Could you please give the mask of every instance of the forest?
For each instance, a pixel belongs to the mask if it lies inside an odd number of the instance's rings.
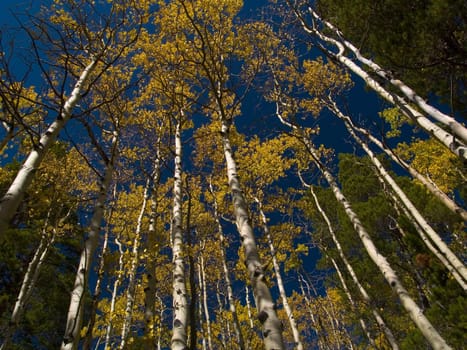
[[[460,0],[261,0],[46,0],[5,7],[0,31],[0,349],[122,350],[129,349],[215,350],[464,349],[467,339],[466,199],[467,195],[467,91],[467,2]]]

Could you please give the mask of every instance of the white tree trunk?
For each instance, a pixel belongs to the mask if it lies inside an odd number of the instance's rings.
[[[235,302],[233,294],[233,290],[228,267],[226,262],[225,243],[225,238],[223,233],[223,229],[219,218],[218,207],[217,201],[214,192],[211,181],[209,184],[209,190],[213,197],[214,205],[214,214],[216,222],[218,227],[219,239],[220,250],[221,254],[222,264],[227,291],[227,296],[229,304],[229,308],[232,315],[234,327],[239,349],[241,350],[245,350],[245,344],[238,317],[236,309]]]
[[[362,285],[359,280],[352,266],[347,259],[334,231],[330,221],[326,213],[322,208],[312,186],[306,184],[302,181],[303,184],[310,189],[310,192],[315,202],[315,204],[319,212],[327,224],[328,230],[335,245],[340,257],[344,264],[353,281],[360,293],[363,299],[367,305],[372,305],[372,301],[366,290]],[[399,348],[397,342],[392,332],[389,328],[385,323],[383,319],[375,308],[372,308],[372,313],[378,325],[385,335],[393,350],[398,350]]]
[[[137,222],[134,239],[133,240],[132,255],[130,269],[128,272],[128,277],[127,296],[126,294],[127,301],[125,311],[125,315],[122,327],[121,336],[121,340],[119,349],[124,350],[131,325],[136,291],[136,272],[140,261],[139,256],[139,249],[141,242],[143,217],[146,210],[147,204],[149,197],[151,180],[147,178],[147,180],[143,196],[143,200]]]
[[[206,323],[207,335],[207,339],[208,349],[211,350],[213,349],[212,344],[212,335],[210,318],[209,311],[207,296],[207,287],[205,270],[204,263],[204,259],[201,252],[198,266],[200,273],[200,286],[201,288],[205,319]],[[205,244],[200,244],[203,246]]]
[[[264,280],[264,274],[256,246],[253,230],[248,217],[248,208],[243,194],[241,188],[237,173],[236,163],[233,157],[229,134],[229,122],[222,119],[222,124],[221,133],[228,178],[231,194],[233,201],[237,229],[240,235],[245,255],[245,264],[249,273],[250,281],[255,296],[256,306],[258,310],[258,318],[262,325],[263,331],[263,337],[266,350],[279,350],[284,349],[284,345],[282,337],[282,326],[281,322],[278,318],[274,309],[274,303],[269,290]]]
[[[331,261],[337,273],[339,280],[340,281],[345,294],[347,297],[349,301],[354,312],[358,312],[357,306],[348,288],[344,278],[340,269],[336,262],[333,258],[330,258]],[[360,316],[359,321],[362,329],[369,341],[370,345],[374,348],[376,348],[376,345],[374,340],[366,324],[365,320],[363,320]]]
[[[147,347],[151,347],[155,338],[154,330],[156,293],[156,281],[155,277],[156,271],[156,260],[153,251],[155,248],[157,228],[158,208],[158,190],[160,175],[160,157],[159,144],[158,146],[157,155],[154,163],[153,182],[153,187],[151,195],[151,205],[150,220],[147,241],[147,248],[149,253],[146,265],[147,265],[147,270],[146,274],[147,278],[147,286],[144,291],[145,293],[145,333],[147,340]]]
[[[419,181],[451,211],[461,216],[463,220],[467,221],[467,211],[461,207],[445,193],[439,189],[439,187],[431,180],[421,174],[409,164],[396,155],[393,151],[386,146],[379,140],[375,137],[367,130],[360,127],[356,127],[349,116],[348,121],[352,128],[362,134],[384,152],[396,163],[404,169],[415,179]]]
[[[292,310],[288,302],[279,264],[277,260],[275,249],[271,235],[267,223],[267,219],[265,214],[262,209],[262,202],[255,196],[255,200],[259,207],[259,211],[262,223],[264,233],[265,233],[268,243],[272,259],[274,271],[276,278],[277,284],[281,298],[292,332],[295,344],[297,350],[304,350],[303,345],[300,339],[299,331],[298,330]]]
[[[390,92],[378,83],[374,78],[351,59],[344,55],[345,47],[342,43],[335,39],[329,37],[320,32],[315,25],[311,26],[307,23],[297,8],[292,5],[289,0],[287,0],[295,13],[305,31],[316,36],[320,39],[338,48],[338,53],[335,53],[321,45],[318,46],[325,54],[335,59],[344,65],[354,73],[362,78],[366,83],[371,88],[383,98],[392,104],[400,108],[402,113],[417,124],[428,133],[436,138],[455,154],[463,159],[467,159],[467,148],[464,144],[457,142],[455,137],[451,133],[447,132],[415,109],[401,97],[396,94]],[[310,7],[308,11],[312,11]]]
[[[182,215],[182,153],[181,130],[181,121],[177,123],[175,134],[175,165],[173,194],[174,198],[173,203],[173,215],[171,231],[172,241],[173,267],[173,324],[171,346],[171,350],[183,350],[187,348],[187,333],[188,309],[186,290],[186,281],[183,252],[183,238]]]
[[[108,314],[109,319],[107,324],[105,336],[104,349],[110,349],[111,343],[110,344],[113,328],[113,323],[118,289],[122,281],[123,277],[124,253],[121,242],[119,241],[119,237],[115,237],[115,242],[118,248],[119,254],[119,258],[118,273],[112,289],[112,294],[110,302],[110,306]]]
[[[418,306],[413,300],[384,256],[379,252],[365,228],[338,186],[333,176],[321,162],[317,151],[308,138],[297,126],[286,121],[280,113],[279,104],[277,104],[277,110],[276,115],[283,124],[291,128],[303,142],[316,165],[323,175],[330,186],[338,202],[341,204],[359,236],[368,254],[372,260],[380,270],[386,280],[396,294],[411,318],[434,349],[451,349],[426,317]]]
[[[85,86],[96,66],[98,60],[94,59],[83,71],[80,77],[76,83],[70,97],[66,100],[61,113],[41,137],[39,143],[29,154],[8,190],[0,201],[0,235],[3,235],[6,228],[16,212],[26,191],[33,180],[35,173],[49,149],[55,142],[60,132],[71,117],[73,109],[80,100],[83,87]]]
[[[349,123],[349,118],[342,113],[334,102],[331,102],[328,106],[331,112],[332,112],[339,118],[344,121],[346,127],[349,132],[356,141],[364,150],[376,168],[379,174],[391,188],[406,208],[412,217],[428,236],[449,263],[445,266],[456,278],[456,279],[464,290],[467,290],[467,269],[457,256],[453,253],[447,245],[433,229],[394,180],[368,146],[354,131]]]
[[[84,248],[81,254],[73,290],[71,294],[71,299],[67,317],[67,321],[64,338],[61,346],[61,350],[76,350],[79,340],[82,323],[85,293],[88,283],[88,279],[98,242],[107,194],[113,177],[115,156],[117,145],[117,136],[115,133],[112,140],[112,146],[113,150],[110,159],[106,165],[103,177],[91,222],[88,236],[84,244]]]
[[[414,103],[423,111],[432,117],[438,122],[441,123],[450,129],[452,133],[461,139],[463,143],[467,143],[467,129],[452,117],[445,114],[429,104],[412,89],[400,80],[394,78],[391,73],[385,70],[375,62],[361,55],[360,50],[344,38],[341,32],[333,25],[329,22],[322,19],[310,6],[309,11],[314,18],[322,23],[336,34],[342,44],[353,52],[358,61],[370,68],[375,73],[389,83],[400,90],[410,101]]]

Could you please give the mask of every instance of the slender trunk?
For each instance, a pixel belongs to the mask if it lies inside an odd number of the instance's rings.
[[[129,278],[127,289],[125,315],[122,327],[121,336],[121,340],[119,348],[122,350],[125,348],[126,342],[132,322],[133,310],[136,292],[137,269],[140,261],[139,255],[142,233],[142,226],[144,214],[146,212],[147,202],[148,202],[151,184],[151,180],[147,179],[143,196],[143,200],[137,221],[137,224],[135,234],[133,241],[131,264],[130,269],[128,272],[128,280]]]
[[[105,257],[107,253],[108,242],[110,227],[110,221],[112,223],[113,205],[111,205],[109,212],[107,223],[107,227],[105,232],[104,239],[99,261],[99,265],[96,283],[92,299],[92,304],[90,312],[90,319],[88,323],[87,330],[83,344],[82,349],[85,350],[90,350],[91,348],[93,337],[93,330],[97,314],[99,299],[101,291],[101,285],[102,281],[105,271]],[[114,200],[116,196],[116,184],[114,184],[113,195]]]
[[[197,344],[197,324],[196,311],[198,294],[197,293],[195,274],[195,269],[194,253],[193,249],[189,249],[188,259],[189,267],[189,274],[190,298],[190,302],[188,310],[188,317],[190,325],[189,340],[189,349],[196,350]],[[191,230],[191,216],[192,200],[191,193],[189,187],[189,182],[186,178],[186,191],[188,198],[188,202],[186,218],[186,234],[187,246],[191,248],[192,247]]]
[[[451,349],[425,316],[418,306],[409,295],[399,279],[396,273],[389,264],[385,257],[379,252],[370,236],[338,186],[333,176],[320,160],[317,151],[308,138],[297,126],[286,121],[280,113],[278,103],[276,115],[283,124],[291,128],[303,142],[318,168],[324,176],[331,188],[337,200],[343,207],[346,213],[353,225],[370,257],[382,273],[384,277],[399,298],[403,307],[405,308],[411,318],[434,349]]]
[[[173,217],[171,231],[172,240],[173,268],[173,324],[171,346],[171,350],[184,350],[187,346],[187,336],[188,306],[187,299],[185,269],[184,265],[183,248],[182,206],[182,167],[181,165],[182,159],[181,124],[180,120],[176,125],[175,140],[175,165],[173,194],[174,198],[173,205]]]
[[[253,230],[248,217],[248,208],[243,194],[241,188],[237,173],[236,164],[232,152],[229,135],[230,127],[230,122],[222,119],[222,126],[221,133],[225,159],[227,167],[228,180],[233,201],[237,228],[241,238],[243,248],[245,252],[245,264],[249,273],[251,283],[258,311],[258,317],[263,329],[263,337],[266,350],[274,350],[284,349],[284,345],[282,337],[282,325],[274,309],[274,303],[269,290],[264,280],[264,272],[259,257],[255,242]]]
[[[198,279],[200,286],[197,301],[198,299],[198,312],[202,337],[202,348],[203,350],[207,350],[206,331],[205,332],[204,321],[203,312],[204,309],[202,303],[202,291],[201,284],[202,282],[201,271],[202,270],[198,269]]]
[[[348,121],[352,128],[362,134],[366,137],[379,148],[384,152],[396,163],[404,169],[415,179],[419,181],[436,197],[449,209],[453,212],[461,216],[463,220],[467,221],[467,211],[461,207],[452,199],[445,193],[439,189],[439,187],[431,180],[422,175],[418,171],[395,154],[392,150],[387,147],[379,140],[370,133],[366,129],[355,126],[349,117]]]
[[[47,231],[51,209],[49,209],[48,213],[43,226],[41,239],[38,247],[32,259],[29,264],[26,272],[24,276],[22,284],[7,328],[4,332],[4,338],[0,350],[4,350],[7,349],[9,343],[16,330],[17,329],[22,318],[27,304],[32,293],[36,286],[35,286],[44,262],[48,254],[50,248],[53,244],[55,239],[55,232],[53,232],[51,236]]]
[[[201,292],[202,290],[203,303],[205,319],[206,323],[207,333],[208,349],[211,350],[213,349],[212,344],[212,335],[210,319],[208,303],[207,296],[207,290],[206,277],[204,263],[204,259],[201,252],[198,265],[200,272],[201,279],[200,282]],[[201,245],[204,246],[204,244]]]
[[[411,106],[401,97],[396,94],[390,92],[382,86],[368,73],[349,58],[344,55],[345,47],[342,43],[335,39],[326,36],[317,29],[315,25],[310,26],[300,13],[298,9],[291,4],[289,0],[287,0],[305,31],[316,36],[323,41],[335,46],[338,48],[338,53],[335,53],[320,44],[318,45],[325,55],[340,62],[348,68],[354,73],[362,78],[366,83],[371,88],[383,98],[392,104],[400,108],[402,113],[417,124],[428,133],[436,138],[455,154],[463,159],[467,159],[467,149],[465,145],[458,142],[454,136],[434,123]],[[309,12],[313,13],[310,7]]]
[[[302,283],[306,283],[300,273],[298,277],[301,294],[305,301],[306,307],[310,316],[311,324],[310,326],[312,327],[316,337],[319,349],[327,349],[328,347],[323,344],[320,333],[318,329],[318,323],[316,320],[313,310],[311,306],[311,302],[309,298],[309,294],[310,293],[306,294]]]
[[[339,280],[340,281],[345,294],[347,297],[349,301],[352,308],[356,314],[359,313],[357,306],[348,288],[344,278],[340,269],[336,262],[333,258],[330,258],[331,261],[337,273]],[[360,316],[359,321],[359,322],[363,331],[368,339],[370,344],[373,348],[377,348],[374,340],[366,324],[365,320],[363,320]]]
[[[268,243],[272,259],[274,271],[276,278],[277,284],[283,305],[286,312],[287,316],[292,332],[296,348],[296,349],[300,350],[304,349],[302,344],[297,326],[295,320],[294,316],[288,302],[284,284],[282,279],[280,267],[277,259],[272,237],[270,233],[269,228],[267,224],[267,219],[265,214],[262,209],[262,202],[255,196],[255,201],[257,202],[259,207],[259,211],[261,218],[263,230],[266,236]]]
[[[153,346],[155,338],[154,330],[155,314],[156,290],[156,281],[155,277],[156,269],[156,262],[154,250],[156,247],[156,236],[158,212],[158,190],[160,175],[160,153],[158,148],[156,159],[154,164],[153,183],[153,190],[151,194],[151,206],[150,219],[147,240],[147,246],[148,254],[146,275],[147,277],[147,285],[144,291],[145,295],[144,313],[145,325],[146,347],[150,348]]]
[[[226,283],[227,295],[229,305],[229,309],[232,315],[235,333],[238,346],[240,350],[245,350],[245,344],[238,317],[236,309],[235,302],[233,294],[233,290],[229,271],[226,260],[225,243],[225,239],[222,226],[219,218],[218,207],[217,201],[213,189],[211,181],[209,187],[210,192],[212,195],[214,203],[214,215],[218,228],[220,250],[225,282]]]
[[[333,32],[336,34],[342,44],[353,52],[358,61],[370,68],[375,73],[389,83],[400,90],[410,101],[414,103],[423,111],[432,117],[438,122],[441,123],[450,129],[452,133],[461,139],[463,143],[467,143],[467,129],[452,117],[445,114],[429,104],[412,89],[405,84],[400,80],[396,79],[387,71],[373,61],[365,57],[360,53],[359,49],[350,42],[345,39],[340,31],[330,23],[321,18],[313,9],[309,8],[309,11],[315,19],[321,22]]]
[[[88,236],[84,244],[84,248],[81,254],[80,260],[72,293],[67,318],[65,333],[61,347],[61,350],[75,350],[77,347],[81,330],[84,307],[83,303],[87,286],[90,271],[94,257],[94,253],[98,244],[101,222],[103,218],[104,208],[107,197],[107,193],[113,177],[115,155],[117,147],[117,136],[115,133],[112,140],[112,155],[106,166],[100,188],[98,198],[96,202],[94,212],[92,217]]]
[[[313,198],[314,198],[315,204],[319,212],[327,224],[328,230],[334,243],[336,247],[340,257],[344,264],[353,281],[360,293],[363,299],[367,305],[372,305],[372,301],[366,290],[362,285],[359,280],[351,264],[347,259],[334,231],[330,221],[326,213],[322,208],[312,186],[305,184],[303,180],[302,181],[303,184],[310,189],[310,192]],[[388,327],[379,313],[373,306],[372,309],[372,313],[378,325],[385,335],[393,350],[398,350],[399,348],[397,342],[392,332]]]
[[[349,123],[349,118],[342,113],[334,102],[330,102],[327,107],[339,118],[344,121],[346,128],[359,145],[363,148],[376,168],[378,173],[391,188],[411,215],[409,217],[416,221],[430,239],[448,262],[445,266],[453,275],[464,290],[467,290],[467,269],[461,261],[450,249],[446,244],[433,229],[394,180],[368,146],[354,131]]]
[[[119,254],[119,258],[118,273],[112,289],[112,293],[108,315],[109,318],[108,323],[106,328],[106,332],[104,345],[104,349],[110,349],[111,346],[110,339],[112,335],[115,309],[118,290],[122,282],[123,276],[124,257],[124,253],[121,242],[119,241],[119,237],[115,237],[115,242],[118,248]]]
[[[224,316],[224,312],[223,305],[220,295],[219,285],[217,282],[216,289],[216,295],[218,306],[218,311],[219,315],[223,315],[220,318],[219,322],[221,322],[223,331],[222,329],[221,333],[220,331],[221,339],[222,348],[227,349],[227,338],[224,330],[225,328],[224,323],[226,320]]]
[[[84,69],[75,85],[70,97],[66,101],[61,111],[61,113],[41,137],[39,142],[29,154],[8,190],[0,201],[0,235],[3,235],[9,223],[15,214],[20,204],[25,193],[32,181],[35,173],[49,149],[55,142],[60,132],[71,117],[74,108],[80,100],[83,89],[96,66],[97,60],[93,59],[89,65]]]

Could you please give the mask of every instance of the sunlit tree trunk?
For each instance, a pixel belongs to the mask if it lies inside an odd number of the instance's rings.
[[[265,214],[262,208],[262,203],[256,196],[254,200],[258,203],[259,209],[263,230],[266,236],[268,242],[269,248],[271,254],[274,271],[276,278],[277,284],[283,305],[286,312],[287,316],[292,332],[296,348],[299,350],[303,350],[303,345],[300,339],[299,333],[292,310],[289,305],[283,281],[279,264],[277,260],[274,244],[267,223],[267,219]]]
[[[419,112],[414,108],[404,99],[396,94],[390,92],[379,83],[367,72],[359,66],[351,59],[345,56],[345,46],[339,41],[325,35],[319,31],[315,24],[309,25],[298,9],[287,0],[303,27],[305,31],[338,48],[338,53],[335,53],[321,45],[318,46],[326,55],[338,61],[344,65],[354,73],[362,78],[370,88],[371,88],[383,98],[392,104],[400,108],[402,113],[417,124],[428,133],[436,138],[455,154],[461,158],[467,159],[467,149],[465,145],[457,141],[454,135],[444,130]],[[308,8],[311,13],[312,9]]]
[[[396,155],[391,149],[386,146],[366,129],[355,126],[349,117],[348,121],[352,128],[365,136],[374,144],[384,152],[396,163],[406,170],[412,177],[420,182],[450,210],[455,213],[461,216],[463,220],[467,220],[467,211],[461,207],[445,193],[439,189],[439,187],[431,180],[424,176],[409,164]]]
[[[183,238],[182,215],[182,153],[181,130],[181,121],[179,120],[176,125],[175,138],[175,160],[174,181],[173,194],[174,198],[173,203],[173,215],[171,231],[172,241],[172,250],[174,267],[173,274],[173,324],[171,346],[172,350],[185,350],[187,346],[187,333],[188,307],[186,289],[186,280],[183,253]]]
[[[142,229],[143,219],[149,198],[151,183],[151,179],[147,179],[144,191],[142,205],[137,220],[137,224],[133,241],[131,262],[130,269],[128,272],[128,282],[126,300],[125,316],[122,327],[121,336],[121,340],[119,348],[122,350],[125,348],[126,342],[132,322],[133,312],[136,290],[136,276],[137,270],[140,260],[139,253],[142,235]]]
[[[16,212],[26,191],[32,182],[35,173],[49,149],[55,142],[60,132],[71,117],[74,108],[80,100],[82,92],[97,64],[97,59],[93,59],[85,68],[82,72],[72,91],[70,96],[64,104],[61,113],[45,132],[41,137],[39,142],[29,154],[6,193],[0,201],[0,235],[3,235],[6,228]]]
[[[229,134],[230,130],[230,122],[226,120],[222,120],[222,126],[221,133],[225,159],[227,167],[227,172],[230,190],[233,201],[237,229],[240,235],[245,254],[245,264],[249,273],[250,281],[252,286],[258,312],[258,318],[263,327],[263,335],[266,350],[277,350],[284,349],[284,345],[282,337],[282,325],[276,314],[272,297],[264,279],[265,278],[263,268],[261,264],[255,242],[253,230],[248,217],[248,209],[240,184],[237,173],[236,163],[233,157]]]
[[[330,258],[331,261],[337,273],[339,280],[341,283],[343,290],[349,301],[354,312],[358,313],[357,305],[356,304],[348,288],[344,278],[340,269],[336,262],[333,258]],[[372,335],[371,334],[368,328],[364,319],[360,317],[359,322],[363,331],[368,339],[370,344],[372,347],[376,347],[376,345]]]
[[[440,262],[448,261],[449,263],[445,266],[453,275],[464,290],[467,290],[467,269],[457,256],[453,253],[447,245],[433,229],[387,171],[365,142],[356,134],[349,123],[349,118],[342,113],[334,102],[328,104],[329,109],[339,118],[344,121],[347,129],[356,141],[364,150],[376,168],[378,173],[394,192],[397,195],[398,199],[410,214],[409,218],[417,223],[423,230],[436,247],[445,258]],[[428,240],[424,240],[425,244]]]
[[[109,236],[110,226],[110,222],[112,222],[112,218],[114,207],[112,203],[109,210],[107,222],[107,226],[105,231],[104,238],[99,261],[99,266],[97,275],[96,284],[92,298],[92,303],[90,311],[90,318],[88,323],[87,330],[83,344],[82,349],[85,350],[90,350],[92,345],[93,337],[93,330],[97,314],[99,299],[101,295],[101,286],[105,271],[105,259],[107,252]],[[116,190],[117,186],[115,182],[113,189],[113,193],[112,197],[114,201],[116,197]]]
[[[145,333],[147,342],[146,345],[149,349],[154,344],[155,336],[154,331],[155,313],[156,291],[156,281],[155,277],[156,271],[156,263],[154,250],[156,247],[157,219],[159,214],[158,211],[158,191],[160,176],[160,155],[159,146],[158,146],[156,158],[154,163],[153,182],[153,189],[151,195],[151,205],[150,218],[147,241],[148,256],[146,265],[147,269],[146,273],[147,279],[147,286],[144,291],[145,295]]]
[[[212,344],[212,335],[210,318],[209,311],[207,296],[207,287],[205,269],[204,264],[204,260],[202,252],[199,257],[198,268],[200,272],[200,288],[201,288],[203,304],[205,320],[206,321],[207,339],[208,349],[211,350],[213,349]],[[201,247],[205,246],[201,242]]]
[[[441,123],[450,129],[452,133],[461,139],[463,143],[467,143],[467,129],[453,118],[443,113],[436,108],[429,104],[412,89],[400,80],[394,78],[391,73],[385,70],[373,61],[365,57],[361,54],[359,49],[343,37],[342,33],[333,25],[319,16],[317,12],[310,7],[309,10],[310,14],[317,20],[322,23],[336,35],[338,39],[338,41],[353,52],[357,60],[369,68],[380,77],[401,91],[407,99],[414,103],[423,111],[432,117],[438,122]]]
[[[100,186],[99,192],[91,222],[88,236],[84,244],[84,248],[81,254],[80,260],[73,289],[71,295],[71,299],[67,317],[65,333],[61,347],[61,350],[75,350],[78,345],[81,328],[84,309],[84,303],[85,291],[87,287],[90,270],[92,266],[95,251],[98,244],[100,230],[104,212],[104,208],[107,197],[108,190],[112,180],[114,169],[114,164],[117,151],[117,135],[115,132],[112,141],[112,154],[105,167],[104,174]]]
[[[213,197],[214,205],[214,214],[216,222],[218,227],[219,241],[221,256],[222,264],[226,286],[227,292],[227,296],[229,304],[229,308],[232,315],[234,328],[238,344],[238,348],[241,350],[245,350],[245,344],[238,317],[234,298],[232,285],[229,271],[226,260],[225,246],[225,239],[222,226],[219,217],[217,200],[216,199],[211,182],[210,181],[209,188],[211,193]]]
[[[121,242],[117,236],[114,241],[118,248],[119,256],[118,270],[117,276],[115,280],[113,285],[109,311],[108,314],[108,321],[106,329],[104,347],[106,349],[111,347],[111,343],[110,343],[113,330],[113,326],[115,313],[116,302],[118,290],[122,282],[124,269],[123,270],[124,262],[124,253]]]
[[[308,152],[323,175],[330,186],[338,202],[341,204],[359,236],[367,252],[372,260],[380,270],[384,277],[398,297],[402,305],[406,310],[411,318],[434,349],[451,349],[423,313],[419,307],[413,300],[399,279],[395,271],[389,264],[386,258],[379,252],[370,236],[366,230],[358,217],[338,186],[333,176],[320,160],[318,153],[307,136],[302,133],[298,126],[285,120],[280,113],[279,105],[277,102],[277,108],[276,115],[282,123],[292,129],[300,140],[304,143]]]
[[[335,245],[342,261],[358,290],[363,299],[368,306],[372,305],[372,301],[366,290],[362,285],[359,280],[352,266],[346,257],[342,248],[339,242],[329,219],[326,213],[322,208],[312,186],[308,185],[302,180],[303,184],[310,189],[310,192],[314,200],[316,207],[323,218],[327,224],[328,230]],[[398,350],[399,348],[397,342],[392,332],[388,327],[379,313],[376,309],[372,307],[372,313],[378,325],[385,335],[393,350]]]

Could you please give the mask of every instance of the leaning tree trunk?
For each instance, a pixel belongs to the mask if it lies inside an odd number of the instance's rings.
[[[71,117],[74,108],[80,100],[82,92],[97,64],[97,59],[93,59],[89,65],[84,69],[75,85],[70,97],[65,102],[60,114],[53,123],[52,123],[41,137],[37,146],[33,148],[18,172],[13,182],[5,194],[0,201],[0,236],[3,235],[9,223],[15,214],[27,189],[30,185],[36,172],[49,149],[55,142],[60,132]]]
[[[205,269],[204,265],[205,265],[203,256],[201,251],[199,258],[198,265],[200,280],[200,285],[202,296],[205,320],[206,321],[207,339],[208,349],[211,350],[213,349],[212,344],[212,336],[211,323],[210,319],[208,303],[207,294],[207,287]],[[205,246],[202,243],[201,246]]]
[[[82,252],[71,297],[67,318],[65,333],[60,350],[75,350],[78,344],[82,323],[84,308],[84,299],[89,277],[90,270],[92,266],[95,251],[98,244],[100,230],[104,212],[104,208],[107,197],[107,193],[112,180],[114,169],[114,165],[117,148],[117,134],[115,133],[112,140],[112,154],[106,165],[94,211],[91,221],[89,233],[87,238],[84,244],[84,248]]]
[[[463,143],[467,143],[467,129],[452,117],[445,114],[436,108],[429,104],[412,89],[400,80],[394,78],[391,73],[385,70],[375,62],[365,57],[361,54],[359,49],[343,37],[342,33],[333,25],[329,22],[323,19],[309,6],[309,13],[317,20],[322,23],[335,34],[340,42],[354,54],[356,59],[363,64],[368,67],[376,74],[387,82],[400,90],[404,95],[407,98],[414,103],[423,111],[440,123],[441,123],[450,129],[452,133],[461,139]]]
[[[357,288],[359,292],[366,304],[370,306],[373,304],[371,299],[366,290],[362,285],[359,280],[352,266],[346,257],[329,219],[326,213],[322,208],[318,199],[314,191],[312,186],[307,184],[302,180],[303,185],[308,187],[313,198],[317,209],[327,224],[328,230],[335,245],[342,261]],[[379,313],[373,306],[372,309],[372,313],[378,325],[383,331],[386,337],[392,348],[392,349],[396,350],[400,349],[392,332],[388,327]]]
[[[340,269],[335,260],[331,257],[330,258],[330,259],[337,273],[339,280],[341,283],[344,293],[349,301],[352,309],[353,309],[353,312],[358,313],[358,308],[348,288],[344,278]],[[360,317],[359,320],[362,329],[369,341],[370,345],[374,348],[376,348],[376,345],[372,335],[371,334],[366,323],[364,319]]]
[[[232,284],[229,271],[226,260],[225,245],[225,239],[222,226],[219,217],[218,206],[217,202],[211,182],[209,184],[209,190],[213,197],[214,205],[214,216],[218,227],[219,241],[222,264],[226,286],[230,312],[231,312],[233,320],[234,328],[238,344],[238,348],[241,350],[245,350],[245,344],[240,324],[237,313],[233,292]]]
[[[400,109],[402,113],[417,124],[428,133],[436,138],[455,154],[463,159],[467,159],[467,148],[464,144],[457,142],[455,136],[441,128],[419,112],[414,108],[403,98],[395,94],[390,92],[379,83],[367,72],[359,66],[351,59],[344,55],[345,47],[341,42],[325,35],[317,29],[316,25],[310,26],[303,17],[297,8],[287,0],[294,11],[295,14],[306,32],[315,35],[321,40],[337,47],[339,53],[335,53],[320,44],[318,45],[324,54],[344,65],[354,73],[362,78],[366,84],[383,98]]]
[[[151,195],[151,204],[150,219],[147,240],[148,260],[147,258],[146,268],[147,285],[144,290],[145,298],[144,313],[145,325],[144,332],[145,330],[146,347],[148,348],[152,347],[155,342],[155,334],[154,330],[155,314],[156,290],[156,260],[154,254],[156,243],[158,209],[158,189],[160,177],[160,145],[158,145],[156,159],[154,163],[153,182],[153,189]]]
[[[457,256],[453,253],[447,245],[433,229],[387,171],[365,142],[356,134],[349,123],[349,118],[342,113],[334,102],[328,102],[328,107],[337,117],[344,121],[346,128],[359,145],[363,148],[376,168],[378,173],[390,187],[410,214],[409,218],[416,222],[423,230],[443,256],[445,259],[441,260],[441,262],[448,261],[449,263],[444,265],[453,275],[463,289],[467,291],[467,269]]]
[[[111,338],[113,329],[114,317],[117,296],[118,290],[123,279],[124,253],[121,242],[119,241],[119,237],[116,237],[114,241],[118,248],[119,256],[119,262],[117,271],[118,271],[116,280],[114,281],[110,303],[110,307],[108,313],[108,318],[106,330],[105,335],[104,349],[111,348]]]
[[[171,346],[171,350],[185,350],[187,347],[187,332],[188,308],[186,286],[186,280],[183,253],[183,238],[182,215],[182,153],[181,130],[181,121],[177,122],[175,134],[175,160],[174,181],[173,194],[174,198],[173,203],[173,215],[171,231],[172,241],[173,267],[173,324]]]
[[[266,350],[277,350],[284,349],[284,345],[282,337],[282,326],[281,322],[278,318],[274,308],[274,302],[265,281],[264,271],[260,260],[255,241],[253,230],[248,217],[248,209],[240,184],[237,173],[236,163],[233,157],[232,149],[230,143],[230,121],[222,120],[221,134],[227,170],[228,180],[234,207],[234,212],[236,219],[236,226],[241,238],[243,248],[245,252],[245,264],[249,273],[250,281],[255,296],[256,306],[258,310],[258,319],[262,325],[264,343]]]
[[[420,182],[438,199],[451,211],[461,216],[464,221],[467,221],[467,211],[461,207],[445,193],[431,180],[424,176],[409,164],[396,155],[393,150],[392,150],[386,146],[366,129],[356,126],[349,116],[348,121],[352,128],[365,136],[374,144],[385,153],[396,163],[408,172],[412,177]]]
[[[107,254],[108,243],[109,235],[111,229],[112,215],[113,217],[114,203],[110,207],[107,220],[107,226],[105,231],[103,244],[100,255],[96,284],[92,298],[92,303],[90,311],[90,319],[87,326],[87,330],[84,341],[82,346],[82,350],[90,350],[91,348],[93,337],[93,331],[97,314],[98,307],[99,301],[101,294],[101,286],[105,271],[105,258]],[[112,197],[114,201],[116,197],[117,184],[115,183],[113,187],[113,193]]]
[[[261,219],[263,230],[266,236],[271,254],[274,271],[276,278],[277,284],[281,298],[289,323],[297,350],[304,350],[303,345],[300,339],[299,333],[293,313],[288,302],[279,264],[277,260],[275,249],[271,234],[268,227],[267,223],[267,219],[265,214],[262,208],[262,202],[255,196],[255,200],[259,207],[259,211]]]
[[[410,296],[408,292],[402,284],[397,275],[387,260],[378,250],[373,241],[358,217],[338,186],[333,176],[327,168],[322,164],[318,155],[318,151],[314,148],[311,142],[298,126],[285,120],[280,113],[278,102],[277,107],[276,115],[282,123],[290,128],[295,132],[297,137],[302,141],[310,155],[330,186],[338,202],[341,204],[359,236],[368,254],[372,260],[380,270],[386,280],[398,297],[402,305],[406,310],[413,321],[417,326],[427,340],[435,350],[442,349],[451,349],[423,313],[419,307]]]
[[[137,220],[137,224],[135,234],[133,241],[132,254],[130,269],[128,272],[128,282],[126,299],[127,299],[125,311],[125,315],[122,327],[121,336],[121,340],[119,348],[123,350],[125,347],[131,324],[133,315],[133,310],[136,292],[136,275],[140,260],[139,253],[142,235],[142,226],[144,214],[145,214],[151,186],[151,179],[147,179],[143,195],[143,199],[140,211]]]

